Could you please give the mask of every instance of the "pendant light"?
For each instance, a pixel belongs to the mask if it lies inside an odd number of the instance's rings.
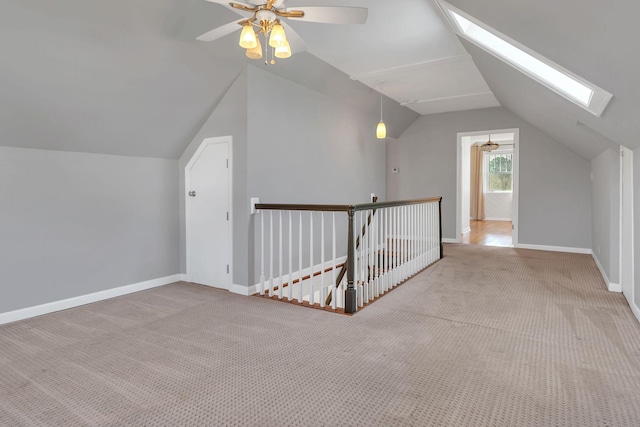
[[[382,113],[382,100],[383,82],[380,82],[380,120],[377,126],[376,131],[376,135],[377,139],[385,139],[386,137],[386,126],[383,120]]]

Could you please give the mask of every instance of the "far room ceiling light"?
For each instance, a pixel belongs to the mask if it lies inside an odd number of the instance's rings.
[[[382,113],[382,100],[383,82],[380,82],[380,120],[377,126],[376,131],[376,135],[378,139],[385,139],[386,137],[386,126],[383,120]]]
[[[496,143],[491,141],[491,135],[489,135],[488,141],[480,146],[480,149],[485,152],[489,152],[497,149],[501,146],[500,145]]]
[[[577,105],[597,116],[601,115],[612,97],[610,93],[567,70],[540,54],[519,43],[451,5],[443,0],[437,0],[456,33],[468,40],[489,53]]]

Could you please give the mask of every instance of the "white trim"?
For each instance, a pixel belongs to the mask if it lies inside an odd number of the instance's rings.
[[[110,289],[57,301],[4,313],[0,313],[0,324],[13,322],[33,317],[80,306],[149,289],[180,281],[182,280],[182,274],[173,275]]]
[[[630,307],[637,320],[640,322],[640,308],[635,304],[630,304]]]
[[[321,264],[317,264],[310,268],[309,267],[302,269],[302,276],[304,277],[309,275],[313,272],[318,272],[322,270]],[[247,295],[252,295],[259,292],[261,285],[259,281],[258,283],[248,288],[244,287],[243,288],[248,290],[249,294]],[[282,282],[282,276],[278,277],[273,277],[273,287],[279,286]],[[346,262],[346,255],[335,259],[335,264],[337,265]],[[325,270],[333,265],[333,260],[325,260]],[[292,272],[295,280],[300,271],[296,270]],[[267,277],[267,282],[269,279]],[[267,284],[265,282],[265,287]]]
[[[471,231],[471,227],[466,227],[462,232],[461,234],[465,234]]]
[[[445,243],[461,243],[461,241],[460,239],[442,238],[442,242]]]
[[[259,292],[259,284],[251,286],[247,286],[236,284],[232,284],[229,289],[229,292],[245,296],[249,296]]]
[[[179,276],[179,280],[181,281],[188,282],[188,278],[186,274],[182,274],[182,272]]]
[[[536,250],[558,252],[570,253],[587,254],[593,254],[590,248],[586,248],[563,247],[559,246],[537,245],[533,244],[519,244],[513,248]]]
[[[491,217],[487,217],[483,220],[494,221],[506,221],[510,222],[511,220],[511,218],[505,218]]]
[[[604,269],[599,261],[599,260],[593,251],[591,251],[592,258],[593,258],[607,287],[607,289],[611,292],[622,292],[621,284],[611,283]]]
[[[185,166],[184,170],[185,184],[185,247],[186,272],[185,277],[185,281],[191,282],[189,271],[189,260],[190,236],[189,232],[190,224],[190,206],[188,193],[190,185],[190,170],[208,145],[223,143],[228,143],[228,166],[229,186],[228,190],[229,228],[229,256],[228,260],[229,266],[229,279],[227,282],[227,290],[233,283],[233,266],[234,262],[233,255],[233,240],[234,242],[233,230],[233,136],[224,136],[222,137],[215,137],[205,138],[196,150]]]

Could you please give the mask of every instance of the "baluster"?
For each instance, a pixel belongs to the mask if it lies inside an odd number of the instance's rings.
[[[292,252],[293,248],[292,247],[292,211],[288,211],[289,215],[288,216],[288,249],[289,247],[288,254],[288,261],[289,266],[288,271],[288,289],[287,296],[288,302],[292,300],[293,285],[292,262]]]
[[[380,280],[378,280],[378,272],[379,268],[378,264],[381,262],[378,259],[379,254],[378,241],[378,235],[380,234],[380,230],[378,230],[379,223],[377,218],[380,216],[380,212],[376,210],[376,213],[373,217],[373,234],[371,237],[372,243],[371,248],[372,246],[373,268],[373,294],[374,298],[378,298],[380,295],[380,287],[379,289]]]
[[[282,300],[283,294],[284,279],[283,274],[283,236],[282,215],[282,211],[279,211],[279,279],[280,283],[278,287],[278,298]]]
[[[336,229],[335,212],[332,212],[332,279],[331,283],[332,295],[332,309],[336,310],[338,306],[338,296],[340,293],[338,287],[336,283],[337,278],[336,265]]]
[[[382,259],[383,263],[383,288],[384,292],[387,292],[389,287],[389,258],[390,254],[388,225],[389,209],[385,208],[383,211],[383,216],[384,220],[383,225],[383,241],[382,243],[383,247],[384,255]]]
[[[260,295],[265,295],[265,283],[264,262],[265,258],[264,249],[264,211],[260,211],[261,225],[261,265],[260,288]]]
[[[313,269],[314,265],[313,254],[313,234],[314,230],[313,223],[313,212],[310,212],[310,269],[309,278],[310,288],[309,303],[312,307],[314,304],[314,290]]]
[[[368,292],[370,277],[370,270],[369,249],[368,240],[369,242],[368,220],[368,216],[367,211],[363,211],[363,227],[364,231],[361,236],[361,245],[363,256],[363,264],[364,272],[362,284],[364,293],[363,296],[364,303],[368,303],[369,299],[369,292]]]
[[[269,297],[273,296],[274,281],[273,276],[273,265],[274,261],[273,252],[273,211],[270,211],[270,251],[269,249],[270,257],[269,256],[270,266],[269,293]]]
[[[325,304],[326,294],[325,269],[325,231],[324,216],[324,212],[320,212],[321,226],[321,243],[320,247],[321,253],[321,268],[320,293],[319,297],[320,301],[320,307],[324,308]]]
[[[302,282],[303,274],[303,258],[302,254],[303,234],[303,215],[302,211],[299,211],[299,252],[298,256],[299,266],[298,289],[298,303],[302,305],[303,299],[303,286]]]

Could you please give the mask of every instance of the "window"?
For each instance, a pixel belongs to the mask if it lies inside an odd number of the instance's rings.
[[[600,116],[612,97],[610,93],[583,79],[551,61],[538,53],[531,50],[442,0],[437,0],[456,32],[460,35],[509,65],[517,69],[563,97],[595,115]]]
[[[513,153],[485,153],[485,192],[512,192],[512,169]]]

